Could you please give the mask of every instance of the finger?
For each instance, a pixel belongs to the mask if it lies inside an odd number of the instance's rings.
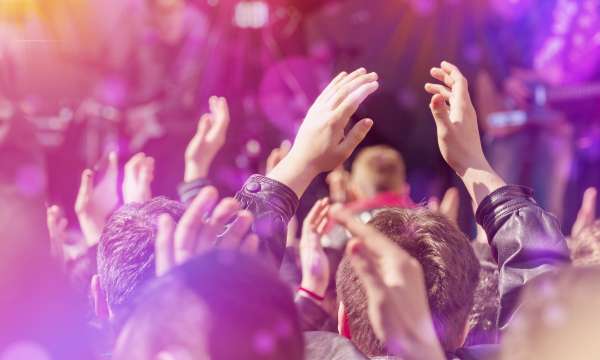
[[[596,212],[597,192],[596,188],[590,186],[584,193],[582,204],[580,211],[584,213],[588,218],[592,219],[592,220],[596,218]]]
[[[109,172],[115,175],[118,174],[118,168],[119,170],[118,161],[118,155],[116,151],[111,151],[108,156],[108,168],[107,172]]]
[[[250,255],[254,255],[258,253],[259,245],[260,241],[259,237],[255,234],[249,234],[243,241],[241,246],[240,247],[240,251],[242,252]]]
[[[90,169],[86,169],[82,172],[80,186],[78,194],[78,198],[81,197],[91,195],[91,194],[93,190],[94,172]]]
[[[216,97],[212,102],[210,106],[212,115],[213,125],[210,131],[214,131],[221,132],[226,131],[230,121],[229,110],[226,99],[221,97],[220,98]]]
[[[375,291],[380,291],[385,289],[385,284],[377,267],[376,256],[370,252],[366,246],[364,241],[353,239],[348,243],[348,253],[351,264],[357,274],[367,293],[371,294]]]
[[[202,227],[207,216],[213,208],[218,198],[218,193],[215,187],[209,186],[202,189],[185,212],[180,220],[175,232],[175,257],[177,262],[182,262],[194,255],[196,250],[197,235]]]
[[[317,201],[316,201],[312,208],[310,210],[305,219],[304,225],[310,229],[314,229],[314,228],[318,223],[318,216],[322,210],[326,207],[326,205],[323,200],[325,199],[321,199]]]
[[[197,130],[195,136],[196,137],[200,139],[202,139],[206,137],[206,135],[212,126],[212,116],[209,114],[203,114],[198,122]]]
[[[58,231],[62,232],[66,231],[66,230],[68,226],[68,219],[64,217],[60,217],[58,221],[57,227]]]
[[[373,126],[373,120],[369,119],[363,119],[353,126],[340,145],[340,150],[344,155],[345,157],[349,157],[356,148],[364,139]]]
[[[225,225],[234,218],[234,217],[241,208],[241,206],[239,202],[233,198],[225,198],[215,208],[211,216],[207,221],[198,238],[197,253],[201,253],[206,251],[213,247],[217,240],[217,236],[223,233],[225,229]]]
[[[282,157],[284,157],[288,154],[291,149],[292,145],[291,141],[287,140],[282,141],[281,145],[280,146],[280,151],[282,155]]]
[[[126,163],[124,167],[124,168],[126,175],[136,178],[140,171],[140,169],[143,165],[146,158],[145,154],[141,152],[140,152],[131,157]]]
[[[430,109],[435,120],[437,125],[445,127],[449,126],[450,122],[449,115],[449,108],[443,96],[439,94],[437,94],[432,97],[430,105]]]
[[[595,221],[596,217],[596,208],[597,190],[592,187],[585,190],[582,200],[582,203],[577,215],[575,222],[572,227],[571,234],[572,238],[576,237],[582,230]]]
[[[155,265],[156,275],[159,276],[169,271],[173,267],[175,266],[174,239],[175,223],[169,214],[161,214],[158,219],[157,226],[157,232],[155,244]]]
[[[358,89],[362,87],[363,85],[378,81],[378,75],[373,72],[372,73],[361,75],[353,80],[348,82],[342,86],[333,94],[328,103],[331,108],[334,109],[341,105],[344,101]]]
[[[437,197],[433,196],[428,199],[427,206],[428,209],[433,212],[438,212],[440,207],[439,200]]]
[[[446,86],[439,84],[434,84],[429,83],[425,84],[425,90],[429,93],[433,95],[438,94],[442,95],[445,99],[447,101],[450,99],[451,95],[451,90],[446,87]]]
[[[329,212],[330,206],[330,201],[328,197],[321,199],[321,204],[319,212],[315,218],[313,223],[315,227],[318,227],[322,221],[326,218]]]
[[[439,212],[444,215],[452,221],[457,222],[460,203],[460,198],[458,189],[455,187],[451,187],[446,191],[442,200],[439,207]]]
[[[324,217],[317,227],[316,231],[318,235],[322,236],[324,234],[325,230],[326,229],[329,222],[329,218],[328,217]],[[329,212],[329,207],[327,209]]]
[[[315,101],[315,103],[326,101],[331,95],[332,89],[343,79],[348,75],[344,70],[343,72],[339,73],[323,90],[320,94]]]
[[[342,205],[336,204],[331,206],[330,215],[336,222],[344,227],[354,235],[354,237],[368,239],[371,241],[371,239],[379,236],[378,232],[372,228],[358,220],[349,210],[345,209]]]
[[[346,76],[343,77],[336,85],[332,87],[332,91],[331,94],[332,96],[345,86],[356,79],[363,75],[367,74],[367,70],[363,67],[362,67],[355,70],[351,73]]]
[[[448,73],[450,77],[454,83],[453,87],[456,86],[461,91],[467,91],[467,80],[457,66],[446,61],[441,62],[441,68]]]
[[[340,105],[336,110],[340,112],[341,116],[339,117],[339,121],[341,121],[344,128],[348,122],[350,117],[356,112],[358,108],[366,99],[370,95],[376,91],[379,87],[379,83],[377,81],[373,81],[362,85],[357,89],[350,94]]]
[[[452,88],[454,84],[454,81],[447,72],[440,68],[435,67],[430,70],[430,75],[437,80],[441,82],[446,86],[450,88]]]
[[[220,247],[233,250],[239,248],[242,240],[246,235],[250,229],[254,219],[252,213],[246,210],[239,211],[235,221],[231,224],[223,235],[219,244],[219,248]]]
[[[146,157],[143,162],[141,166],[140,175],[140,179],[142,183],[147,185],[151,183],[153,181],[154,177],[154,170],[155,162],[154,158],[150,157]]]
[[[267,159],[266,170],[267,174],[271,170],[279,163],[280,159],[280,148],[275,148],[277,149],[273,149]]]

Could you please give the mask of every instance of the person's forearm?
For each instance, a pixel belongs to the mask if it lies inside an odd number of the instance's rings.
[[[564,236],[556,219],[549,213],[543,210],[533,199],[533,193],[530,189],[519,186],[505,186],[492,193],[481,202],[476,214],[477,221],[484,229],[488,237],[493,255],[498,264],[499,270],[499,290],[500,296],[499,327],[502,331],[507,328],[518,306],[518,300],[520,291],[528,282],[545,273],[556,269],[561,266],[569,264],[569,253]]]
[[[103,230],[104,222],[87,215],[82,214],[78,214],[78,219],[82,233],[84,237],[86,245],[89,247],[95,246],[98,243]]]
[[[186,162],[185,166],[184,175],[184,182],[189,182],[201,179],[207,178],[208,174],[212,162],[212,158],[210,161],[197,162],[193,161],[190,162]]]
[[[313,180],[319,173],[319,171],[314,169],[310,166],[305,165],[302,161],[297,161],[291,154],[282,159],[267,175],[268,178],[275,180],[285,185],[294,191],[298,198],[301,198],[304,193]]]
[[[489,164],[487,161],[482,161],[480,165],[466,169],[460,177],[464,184],[474,204],[475,210],[484,198],[496,190],[506,185],[503,179],[499,177]]]

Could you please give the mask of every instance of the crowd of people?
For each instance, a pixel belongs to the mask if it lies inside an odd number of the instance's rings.
[[[596,189],[587,189],[576,223],[568,237],[555,217],[538,205],[531,189],[504,181],[490,165],[482,149],[476,110],[471,102],[467,80],[455,65],[444,62],[430,70],[435,81],[426,85],[441,155],[467,188],[481,233],[472,240],[457,227],[458,189],[450,188],[442,199],[420,204],[411,200],[402,154],[384,145],[362,148],[348,173],[343,166],[378,120],[366,118],[348,126],[360,105],[379,88],[378,75],[363,68],[337,75],[311,105],[292,143],[285,143],[268,157],[266,174],[251,175],[234,197],[222,198],[211,180],[211,163],[228,139],[230,116],[226,98],[212,97],[185,152],[185,170],[177,201],[151,192],[155,160],[143,153],[134,154],[121,169],[117,153],[110,154],[104,171],[88,169],[82,173],[75,209],[83,237],[74,240],[68,233],[64,208],[36,203],[19,195],[16,188],[2,187],[4,206],[0,231],[2,246],[2,282],[0,359],[406,359],[598,359],[600,344],[596,341],[600,312],[600,221],[595,219]],[[301,224],[295,214],[300,200],[316,176],[328,172],[329,197],[317,200]],[[15,175],[10,170],[1,176],[8,183]],[[3,147],[3,156],[17,154],[14,149]],[[32,161],[16,157],[15,163]]]

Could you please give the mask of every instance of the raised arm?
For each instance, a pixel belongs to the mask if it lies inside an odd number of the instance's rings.
[[[379,87],[377,74],[368,72],[364,69],[359,69],[350,74],[342,72],[324,89],[309,110],[301,126],[290,151],[266,176],[254,175],[249,179],[236,197],[244,207],[252,212],[255,218],[254,231],[261,239],[261,250],[270,255],[277,267],[281,264],[285,248],[287,224],[295,212],[300,198],[316,176],[323,172],[332,170],[346,160],[371,129],[373,122],[370,118],[359,121],[346,135],[345,130],[352,116],[362,102]]]
[[[502,330],[506,328],[518,306],[518,296],[521,289],[534,278],[569,262],[569,257],[565,239],[554,216],[542,209],[535,201],[531,190],[520,186],[508,186],[494,171],[483,154],[477,126],[477,117],[469,95],[467,81],[458,68],[447,62],[443,62],[440,67],[431,69],[431,75],[443,84],[426,84],[425,88],[432,96],[430,107],[436,123],[439,147],[443,157],[463,181],[477,209],[476,214],[477,221],[485,230],[500,270],[499,290],[501,298],[501,306],[499,316],[499,325]]]

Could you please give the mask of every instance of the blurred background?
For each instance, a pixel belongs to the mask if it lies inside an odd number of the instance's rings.
[[[595,82],[600,80],[600,0],[103,0],[0,0],[0,142],[19,150],[23,157],[2,158],[3,166],[14,167],[16,184],[26,196],[40,196],[71,211],[84,167],[103,168],[108,151],[118,149],[122,164],[134,152],[143,151],[157,160],[153,193],[173,196],[183,174],[183,152],[211,95],[226,96],[233,111],[227,144],[212,167],[211,178],[224,194],[234,193],[251,173],[263,171],[265,157],[285,139],[291,139],[312,101],[335,73],[363,66],[380,74],[382,87],[360,110],[356,117],[372,116],[376,125],[363,145],[387,143],[401,151],[407,164],[412,199],[422,201],[459,183],[437,151],[434,126],[423,85],[429,78],[429,69],[445,59],[461,65],[470,81],[472,95],[480,113],[482,134],[493,162],[508,171],[517,166],[526,170],[544,162],[556,165],[522,175],[536,188],[547,186],[536,182],[539,177],[550,183],[564,183],[564,199],[560,206],[566,229],[574,219],[585,186],[600,185],[600,86]],[[307,207],[328,191],[321,177],[307,194]],[[461,227],[472,233],[471,209],[465,197]],[[533,130],[537,133],[532,137],[516,139]],[[538,146],[538,142],[550,142],[549,147]]]

